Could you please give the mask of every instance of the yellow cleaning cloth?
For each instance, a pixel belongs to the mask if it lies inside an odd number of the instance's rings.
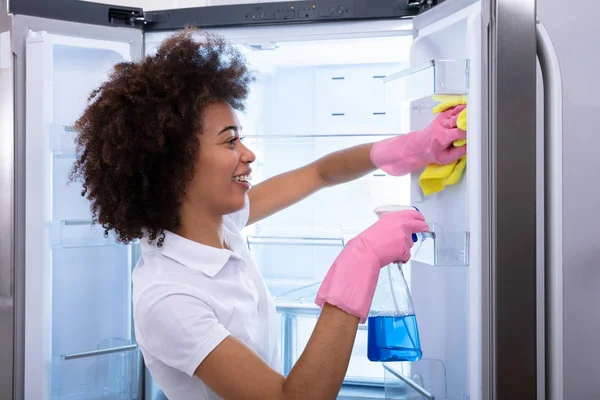
[[[419,179],[420,185],[425,196],[441,191],[447,186],[455,184],[458,182],[462,175],[466,166],[466,156],[464,156],[450,164],[444,165],[431,164],[423,171]],[[441,102],[432,109],[432,113],[439,113],[458,105],[466,104],[466,96],[438,95],[440,96],[434,96],[434,100]],[[467,109],[465,108],[459,115],[457,121],[457,127],[465,131],[467,130]],[[466,140],[458,140],[452,143],[457,147],[466,145]]]

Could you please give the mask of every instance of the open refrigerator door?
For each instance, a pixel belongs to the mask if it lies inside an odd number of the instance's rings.
[[[415,392],[418,398],[466,399],[480,397],[482,377],[482,263],[483,211],[482,198],[486,145],[483,115],[484,98],[483,85],[484,63],[482,41],[485,41],[480,1],[445,3],[413,19],[415,38],[411,47],[410,68],[386,78],[386,98],[397,98],[410,103],[410,130],[422,129],[434,119],[433,107],[445,101],[467,102],[467,166],[455,184],[449,185],[440,191],[426,195],[421,183],[430,171],[426,168],[411,175],[411,201],[424,215],[430,227],[431,236],[418,243],[407,269],[410,288],[418,321],[423,354],[423,358],[415,363],[388,363],[384,366],[386,375],[386,394],[393,398]],[[448,178],[453,171],[446,171],[440,178]]]
[[[25,398],[51,399],[137,399],[141,394],[141,354],[133,336],[131,304],[131,272],[138,256],[137,244],[121,245],[93,224],[88,202],[81,195],[82,186],[76,183],[69,185],[69,173],[75,159],[74,133],[72,126],[87,103],[87,97],[107,76],[114,64],[138,58],[141,50],[141,32],[133,30],[118,32],[109,28],[90,27],[84,31],[80,25],[16,16],[15,25],[21,27],[24,54],[27,58],[25,69],[26,103],[25,159],[26,163],[25,242],[26,259],[25,270]]]

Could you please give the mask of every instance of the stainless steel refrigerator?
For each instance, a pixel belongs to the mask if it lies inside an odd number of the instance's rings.
[[[419,186],[420,171],[402,179],[377,171],[353,183],[324,191],[279,214],[247,228],[244,233],[281,313],[281,348],[284,373],[288,372],[307,340],[318,312],[311,299],[331,262],[343,247],[344,240],[375,221],[374,207],[385,204],[414,204],[436,229],[406,269],[419,325],[424,358],[417,363],[383,364],[366,361],[366,326],[361,326],[340,398],[410,398],[485,399],[588,399],[600,396],[600,307],[600,271],[594,227],[600,225],[596,159],[600,141],[595,122],[600,109],[599,57],[595,44],[600,3],[547,0],[331,0],[273,2],[201,1],[202,7],[158,11],[73,0],[0,0],[0,355],[0,399],[160,399],[160,391],[145,368],[132,329],[130,273],[139,256],[138,244],[119,245],[92,224],[90,210],[77,185],[66,186],[68,171],[74,159],[72,125],[85,106],[88,93],[104,79],[115,63],[151,55],[164,37],[185,26],[196,26],[225,35],[245,53],[259,77],[250,94],[247,113],[241,115],[248,143],[257,154],[256,179],[260,181],[334,150],[420,129],[433,119],[431,108],[442,95],[464,95],[468,104],[467,168],[458,183],[426,197]]]

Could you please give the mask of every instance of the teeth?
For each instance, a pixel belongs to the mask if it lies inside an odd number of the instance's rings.
[[[252,177],[251,175],[244,175],[240,176],[237,176],[233,178],[233,180],[238,181],[247,181],[245,182],[251,181]]]

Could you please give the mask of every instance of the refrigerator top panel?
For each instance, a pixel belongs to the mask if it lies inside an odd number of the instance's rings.
[[[137,27],[145,31],[177,30],[190,26],[197,26],[205,28],[244,26],[253,25],[303,24],[318,22],[353,21],[380,19],[394,19],[411,18],[445,1],[441,0],[338,0],[290,1],[225,5],[146,11],[142,8],[130,7],[117,4],[103,4],[77,0],[23,0],[9,2],[9,14],[22,15],[99,25]]]
[[[182,28],[189,25],[192,14],[195,25],[209,28],[217,27],[257,25],[265,25],[318,22],[325,21],[362,20],[386,18],[411,18],[419,12],[419,5],[408,1],[388,0],[329,0],[325,1],[302,1],[227,5],[188,9],[154,11],[146,14],[149,19],[149,30],[169,30]]]

